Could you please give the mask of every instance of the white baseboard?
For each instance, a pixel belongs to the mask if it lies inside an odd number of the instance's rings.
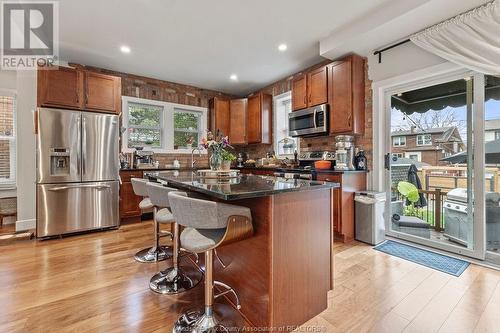
[[[36,228],[36,219],[29,219],[25,220],[20,220],[16,221],[16,232],[21,231],[23,231]]]

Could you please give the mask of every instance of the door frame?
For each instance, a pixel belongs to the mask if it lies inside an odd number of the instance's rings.
[[[385,169],[384,162],[384,156],[392,147],[390,135],[390,115],[391,101],[390,96],[404,91],[417,89],[432,85],[443,83],[470,76],[474,78],[473,94],[474,110],[474,115],[472,123],[474,133],[484,133],[484,75],[461,67],[455,64],[447,62],[445,63],[380,81],[373,84],[373,96],[374,154],[375,158],[373,162],[374,168],[372,183],[374,190],[389,193],[390,181],[390,172]],[[473,249],[466,249],[450,244],[441,243],[390,230],[390,200],[386,200],[386,212],[385,217],[386,235],[414,242],[427,246],[463,255],[484,260],[486,252],[485,207],[484,196],[485,192],[484,181],[484,161],[484,136],[479,135],[474,138],[474,150],[475,154],[473,178],[475,197],[473,245]]]

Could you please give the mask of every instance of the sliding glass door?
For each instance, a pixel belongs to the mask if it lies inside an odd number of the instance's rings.
[[[473,133],[479,133],[483,123],[475,123],[483,118],[481,94],[475,94],[475,90],[484,82],[484,76],[464,71],[446,77],[440,77],[399,87],[388,93],[386,98],[389,117],[388,122],[386,166],[386,184],[388,191],[386,228],[388,235],[404,239],[424,245],[479,258],[484,257],[484,220],[483,205],[476,202],[483,197],[481,190],[484,186],[481,182],[483,170],[477,171],[479,166],[483,165],[482,156],[476,160],[477,151],[473,148],[482,142],[484,138]]]
[[[492,76],[485,76],[485,89],[484,93],[485,97],[484,146],[485,174],[485,195],[486,249],[491,259],[500,264],[500,78]]]

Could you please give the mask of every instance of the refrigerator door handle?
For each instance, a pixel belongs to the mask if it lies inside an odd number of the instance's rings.
[[[86,157],[87,143],[86,122],[85,115],[82,114],[82,124],[81,128],[82,138],[81,143],[82,147],[82,151],[81,156],[82,154],[82,160],[81,164],[82,168],[82,175],[85,175],[86,171]]]
[[[83,188],[93,188],[101,190],[108,189],[112,188],[111,187],[110,185],[101,185],[85,184],[81,184],[79,185],[71,185],[56,187],[50,188],[47,190],[52,191],[61,191],[70,189]]]
[[[77,141],[78,145],[77,152],[77,175],[81,176],[81,153],[82,155],[81,146],[81,133],[82,129],[81,124],[81,114],[76,118],[77,126]]]

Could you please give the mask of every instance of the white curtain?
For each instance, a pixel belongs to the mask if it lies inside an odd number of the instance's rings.
[[[436,25],[410,36],[410,40],[417,45],[422,48],[451,62],[459,64],[467,68],[483,73],[493,75],[500,75],[500,0],[495,0],[475,9]]]

